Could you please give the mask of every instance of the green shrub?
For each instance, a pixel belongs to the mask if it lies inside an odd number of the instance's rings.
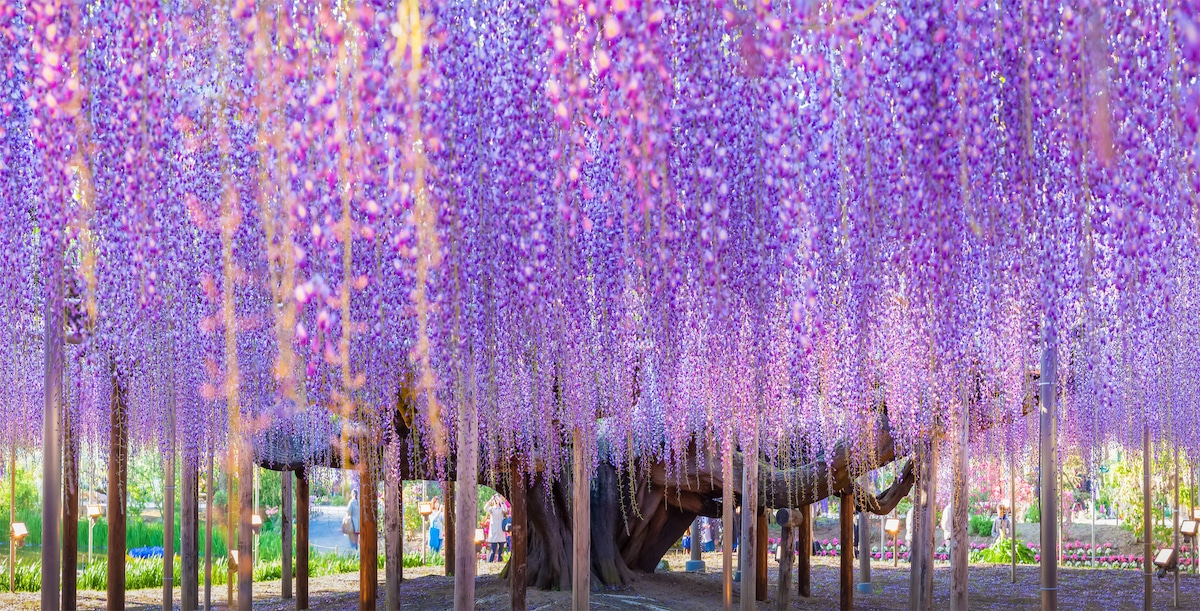
[[[25,561],[18,558],[15,564],[14,579],[16,592],[33,592],[40,591],[41,571],[40,561]],[[9,591],[8,570],[7,557],[3,557],[0,562],[0,591]]]
[[[1040,523],[1040,519],[1041,515],[1040,510],[1040,503],[1035,500],[1028,508],[1025,515],[1025,523]]]
[[[987,516],[981,515],[971,515],[969,518],[969,533],[972,535],[987,537],[992,536],[993,528],[993,523]]]
[[[1002,538],[986,549],[970,552],[970,562],[1005,564],[1012,563],[1012,540],[1007,538]],[[1035,554],[1032,549],[1022,543],[1018,542],[1016,547],[1018,564],[1030,564],[1034,563]]]

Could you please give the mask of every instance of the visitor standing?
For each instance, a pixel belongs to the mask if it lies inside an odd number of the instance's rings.
[[[952,518],[953,510],[952,503],[948,502],[943,510],[941,518],[941,528],[943,536],[943,544],[949,547],[950,542],[952,539]]]
[[[906,547],[911,550],[914,528],[914,507],[910,507],[906,513],[905,522],[905,535]]]
[[[1012,523],[1008,513],[1007,508],[1003,505],[999,505],[999,512],[996,524],[997,541],[1011,538],[1012,528]]]
[[[440,553],[443,539],[442,533],[444,528],[444,516],[439,499],[435,497],[431,503],[432,510],[429,520],[429,545],[431,550],[435,553]]]
[[[501,498],[497,495],[490,500],[486,508],[489,517],[490,527],[487,534],[487,542],[490,548],[487,562],[502,562],[503,549],[506,541],[506,536],[502,525],[507,513]]]
[[[343,531],[347,534],[352,549],[358,549],[358,540],[360,529],[359,494],[359,490],[355,489],[352,493],[352,497],[347,506],[346,515],[343,521]]]

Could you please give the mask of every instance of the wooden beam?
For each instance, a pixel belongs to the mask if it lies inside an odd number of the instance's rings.
[[[512,547],[509,566],[510,576],[510,603],[511,611],[525,611],[527,607],[526,592],[528,583],[527,574],[527,555],[528,517],[526,505],[527,485],[521,470],[518,458],[514,455],[510,460],[509,470],[510,486],[510,500],[512,508]]]
[[[854,503],[853,496],[849,493],[842,493],[840,497],[839,509],[840,545],[839,557],[840,561],[839,580],[839,610],[844,611],[852,610],[854,606],[854,552],[853,539]]]
[[[802,524],[799,528],[799,538],[798,545],[799,549],[798,570],[798,592],[801,597],[807,598],[811,596],[811,562],[813,538],[812,505],[808,504],[800,508]]]
[[[293,478],[292,471],[281,471],[281,561],[282,565],[281,584],[281,599],[293,599],[292,551],[293,545],[293,537],[292,522],[294,514],[293,507]]]
[[[359,601],[360,611],[375,611],[377,606],[378,575],[378,503],[375,467],[377,463],[377,453],[374,446],[368,444],[360,446],[360,521],[359,554],[360,559],[359,578],[360,582]]]
[[[590,482],[588,476],[588,462],[590,455],[587,451],[582,430],[578,427],[573,430],[572,527],[572,611],[585,611],[589,609],[591,564],[590,559]]]
[[[64,451],[62,569],[62,591],[61,610],[66,611],[75,611],[77,607],[78,530],[79,524],[79,443],[72,412],[69,408],[63,410],[63,447]]]
[[[310,504],[309,481],[305,472],[299,470],[296,474],[296,537],[297,541],[296,558],[296,610],[301,611],[309,609],[309,594],[308,590],[309,572],[309,534]]]
[[[779,553],[780,558],[778,573],[778,593],[775,606],[776,611],[791,611],[792,605],[792,582],[793,566],[795,558],[795,547],[797,524],[794,522],[800,522],[799,512],[782,509],[777,512],[777,522],[781,528],[781,533]]]
[[[110,437],[107,498],[107,516],[109,528],[107,552],[107,580],[106,607],[108,611],[125,611],[126,507],[128,454],[128,409],[124,387],[114,373],[112,384],[110,419]]]
[[[443,538],[444,562],[444,575],[449,576],[455,575],[457,531],[456,525],[457,521],[455,508],[456,504],[456,494],[454,480],[442,482],[444,494],[443,508],[445,525]]]
[[[756,531],[755,552],[756,556],[755,571],[755,601],[765,601],[768,597],[768,528],[766,511],[765,507],[759,507],[756,517]]]

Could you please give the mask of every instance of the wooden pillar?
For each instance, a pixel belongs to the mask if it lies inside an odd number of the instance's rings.
[[[1017,551],[1016,552],[1017,538],[1017,514],[1015,500],[1015,463],[1016,459],[1015,452],[1010,458],[1010,494],[1009,517],[1011,526],[1010,539],[1011,551],[1010,549],[1011,561],[1011,583],[1016,583]]]
[[[573,430],[572,528],[572,611],[585,611],[589,609],[590,589],[590,528],[591,524],[590,509],[590,480],[588,476],[588,462],[590,454],[587,450],[582,431],[578,427]]]
[[[377,605],[378,575],[378,500],[375,468],[377,463],[375,447],[365,444],[360,446],[360,459],[362,463],[360,474],[360,527],[359,546],[360,566],[359,570],[360,588],[360,596],[359,605],[360,611],[375,611]]]
[[[871,576],[870,522],[867,512],[859,512],[857,518],[859,534],[858,551],[859,569],[857,589],[864,593],[872,593]],[[883,545],[883,541],[881,537],[881,550]]]
[[[114,373],[110,414],[110,438],[107,499],[107,515],[109,528],[107,554],[107,584],[106,607],[108,611],[125,611],[126,507],[128,452],[128,409],[124,387]]]
[[[811,596],[811,560],[813,540],[813,521],[812,504],[807,504],[800,508],[802,524],[799,528],[799,538],[798,545],[799,549],[798,570],[798,595],[807,598]]]
[[[510,500],[512,508],[512,547],[509,566],[510,576],[510,599],[512,611],[525,611],[527,607],[526,597],[527,581],[527,563],[528,519],[526,504],[527,488],[525,480],[521,472],[518,458],[514,455],[510,461],[509,473],[510,481]]]
[[[755,572],[755,599],[760,602],[768,599],[768,533],[766,507],[760,507],[756,516],[756,534],[755,553],[757,557]]]
[[[1040,503],[1041,519],[1040,523],[1041,563],[1041,611],[1053,611],[1057,609],[1058,516],[1057,423],[1055,403],[1056,351],[1051,335],[1047,332],[1046,345],[1043,352],[1040,375],[1039,445],[1040,455]],[[1150,583],[1147,572],[1147,588]]]
[[[42,449],[43,459],[42,504],[41,597],[41,611],[57,611],[60,604],[60,529],[62,493],[62,434],[61,430],[64,350],[63,311],[63,253],[61,240],[49,237],[53,243],[48,275],[45,282],[44,335],[44,400]]]
[[[917,458],[918,480],[915,488],[914,509],[914,523],[912,533],[912,544],[910,550],[910,594],[909,605],[910,611],[932,611],[933,577],[933,556],[935,503],[936,495],[937,451],[931,440],[927,441],[919,448]]]
[[[254,471],[255,467],[250,441],[247,435],[241,434],[235,442],[241,444],[237,463],[239,472],[237,490],[239,499],[237,548],[239,556],[237,578],[237,607],[239,611],[252,611],[253,599],[253,578],[254,562],[252,520],[254,509]]]
[[[950,607],[951,611],[968,611],[969,520],[968,516],[969,492],[968,478],[969,468],[969,407],[964,394],[959,413],[956,419],[957,429],[953,445],[952,472],[953,499],[951,503],[952,534],[949,549],[951,568],[951,588]]]
[[[192,443],[186,443],[181,468],[181,594],[181,610],[186,611],[196,611],[199,604],[198,494],[198,466],[196,453],[190,449]]]
[[[854,503],[852,494],[844,491],[840,496],[839,510],[840,544],[839,558],[840,562],[839,579],[839,610],[844,611],[852,610],[854,605],[854,552],[853,539]]]
[[[477,552],[474,533],[477,522],[478,430],[477,406],[471,398],[460,403],[458,411],[458,439],[455,510],[457,521],[455,525],[456,539],[454,586],[454,611],[475,611],[474,600]]]
[[[215,489],[214,468],[214,459],[211,447],[208,454],[206,497],[205,555],[204,605],[205,611],[212,611],[212,566],[213,516],[213,494]]]
[[[1175,552],[1177,560],[1177,567],[1181,565],[1182,561],[1182,556],[1180,552],[1180,524],[1179,513],[1180,509],[1179,490],[1179,458],[1178,445],[1175,446],[1174,453],[1174,502],[1172,514],[1173,518],[1173,548]],[[1181,571],[1177,569],[1174,573],[1173,594],[1173,607],[1178,608],[1179,604],[1179,579]]]
[[[175,608],[173,603],[174,535],[175,492],[176,432],[176,395],[173,386],[169,395],[168,421],[168,445],[164,467],[164,492],[163,515],[164,522],[163,545],[163,558],[162,607],[163,611],[171,611]]]
[[[732,591],[733,559],[732,542],[735,530],[734,521],[734,490],[732,448],[733,444],[731,431],[727,431],[726,438],[723,442],[722,475],[722,577],[723,611],[732,611]]]
[[[456,544],[457,540],[456,531],[457,518],[455,509],[457,500],[454,481],[449,480],[441,483],[444,493],[443,506],[445,527],[443,536],[444,564],[444,575],[454,577],[456,560]]]
[[[292,523],[294,514],[293,507],[293,476],[291,471],[285,470],[281,472],[281,589],[281,599],[293,599],[292,551],[293,547],[293,538]]]
[[[1143,606],[1144,611],[1150,611],[1153,607],[1153,548],[1152,543],[1153,535],[1151,494],[1152,490],[1151,481],[1150,457],[1151,455],[1149,429],[1148,423],[1144,423],[1143,432],[1143,536],[1144,543],[1143,570],[1144,585]],[[1043,552],[1043,562],[1046,557]],[[1043,517],[1047,514],[1043,513]]]
[[[776,514],[776,520],[781,529],[780,548],[779,553],[780,559],[778,573],[778,593],[775,606],[776,611],[790,611],[792,607],[792,590],[793,567],[795,559],[797,531],[804,526],[801,512],[794,509],[779,509]]]
[[[296,484],[296,577],[296,607],[297,611],[303,611],[309,608],[308,583],[309,579],[309,530],[310,506],[309,483],[306,472],[298,470]]]
[[[383,515],[385,534],[385,611],[400,611],[400,584],[403,578],[403,481],[398,477],[391,476],[398,471],[393,469],[396,456],[400,451],[397,445],[393,444],[389,446],[388,457],[384,461],[388,466],[384,480],[384,511]]]
[[[741,585],[740,607],[742,611],[752,611],[756,610],[757,586],[756,569],[758,557],[754,550],[758,540],[757,528],[758,498],[758,424],[756,415],[748,433],[749,442],[743,456],[742,512],[741,547],[743,560],[740,567],[742,576]]]
[[[75,611],[77,607],[78,530],[79,526],[79,444],[73,415],[70,409],[63,409],[64,484],[63,493],[62,577],[62,593],[61,608],[65,611]]]

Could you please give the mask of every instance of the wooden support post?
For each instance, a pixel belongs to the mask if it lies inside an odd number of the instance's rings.
[[[757,588],[756,570],[758,555],[754,550],[758,540],[757,528],[758,498],[758,426],[756,415],[748,433],[748,444],[743,455],[742,516],[741,541],[741,552],[742,560],[740,570],[742,576],[741,583],[740,605],[741,611],[752,611],[756,609]]]
[[[441,482],[444,493],[443,506],[445,527],[443,536],[444,564],[444,575],[449,576],[454,576],[456,563],[457,527],[455,482],[452,480]]]
[[[78,528],[79,524],[79,444],[74,415],[69,408],[64,408],[63,413],[64,484],[63,491],[62,595],[61,608],[65,611],[77,611]]]
[[[509,569],[510,573],[510,593],[511,611],[525,611],[527,607],[526,596],[527,580],[528,518],[526,504],[527,488],[525,480],[521,472],[518,458],[514,455],[510,460],[509,472],[510,484],[510,499],[512,511],[512,546]]]
[[[859,568],[857,588],[860,592],[867,593],[873,592],[871,581],[871,569],[870,522],[867,512],[860,512],[857,517],[859,534],[858,551]]]
[[[799,549],[798,570],[798,594],[802,597],[807,598],[811,596],[811,561],[813,541],[813,512],[811,503],[800,508],[802,524],[799,528],[799,538],[798,545]]]
[[[255,467],[249,435],[241,433],[234,443],[240,443],[237,465],[239,470],[237,490],[239,499],[237,548],[239,557],[237,569],[237,607],[239,611],[252,611],[253,599],[253,578],[254,560],[252,520],[254,509],[254,471]]]
[[[163,558],[162,607],[163,611],[172,611],[174,607],[173,599],[174,549],[175,476],[176,450],[175,440],[176,434],[176,394],[174,389],[172,375],[172,388],[169,395],[168,422],[168,437],[167,450],[164,467],[164,492],[163,515],[164,522],[163,545]]]
[[[181,472],[181,577],[180,581],[181,593],[181,611],[196,611],[199,605],[199,580],[198,479],[198,468],[196,452],[192,450],[194,444],[185,442]]]
[[[766,511],[765,507],[759,507],[756,517],[756,534],[755,553],[757,557],[755,568],[755,601],[766,601],[768,597],[768,532]]]
[[[359,545],[360,567],[359,571],[360,587],[360,596],[359,605],[360,611],[375,611],[377,606],[378,574],[378,499],[375,468],[377,461],[375,447],[368,445],[359,448],[362,465],[360,473],[360,528]]]
[[[853,509],[854,503],[852,493],[844,492],[840,495],[839,512],[840,539],[839,602],[839,610],[844,611],[852,610],[854,605],[854,585],[853,581],[854,565],[853,526],[854,516]]]
[[[385,611],[400,611],[400,584],[403,578],[403,532],[402,528],[403,514],[403,481],[398,477],[392,476],[399,471],[393,468],[400,450],[397,444],[393,443],[389,447],[384,463],[389,467],[385,469],[384,486],[384,507],[383,514],[385,533]]]
[[[914,523],[911,528],[912,542],[910,549],[910,580],[909,605],[910,611],[932,611],[934,522],[936,491],[936,465],[937,453],[932,441],[927,441],[918,449],[917,462],[918,475],[914,501]]]
[[[731,432],[727,431],[723,446],[722,469],[722,577],[723,611],[732,611],[732,593],[733,559],[732,541],[735,533],[734,518],[733,468],[732,451],[733,442]]]
[[[45,284],[44,331],[44,380],[42,514],[41,587],[41,611],[57,611],[60,603],[60,529],[62,493],[62,434],[61,430],[64,350],[63,259],[61,240],[50,237],[53,249]]]
[[[294,514],[293,507],[293,476],[291,471],[283,470],[281,476],[281,599],[293,599],[292,551],[293,547],[293,536],[292,523]]]
[[[125,611],[126,510],[128,451],[128,410],[125,389],[114,372],[112,383],[110,418],[110,446],[108,470],[107,515],[109,528],[107,552],[107,584],[106,607],[108,611]]]
[[[951,611],[968,611],[968,601],[969,529],[968,525],[969,495],[968,475],[969,471],[969,406],[964,393],[956,420],[957,429],[953,445],[952,472],[952,530],[949,546],[949,553],[951,565],[951,588],[950,607]]]
[[[704,572],[704,563],[702,559],[702,551],[700,543],[701,537],[700,517],[693,518],[689,531],[690,544],[689,549],[689,559],[685,564],[685,572]]]
[[[1056,352],[1051,334],[1047,332],[1040,373],[1039,447],[1040,453],[1040,509],[1042,518],[1040,522],[1041,548],[1041,611],[1055,611],[1057,607],[1058,517],[1057,421],[1055,403]]]
[[[297,544],[296,555],[296,607],[297,611],[303,611],[309,608],[308,582],[309,578],[309,535],[310,505],[309,482],[306,471],[297,471],[296,476],[296,540]]]
[[[1181,572],[1178,568],[1182,563],[1182,557],[1180,553],[1180,527],[1179,512],[1180,508],[1179,491],[1179,458],[1178,445],[1175,446],[1174,453],[1174,502],[1172,514],[1173,518],[1173,548],[1175,552],[1177,560],[1177,568],[1174,572],[1173,595],[1173,607],[1178,609],[1179,603],[1179,577]]]
[[[776,512],[776,520],[781,529],[780,548],[779,553],[780,559],[778,573],[778,594],[775,606],[776,611],[790,611],[792,607],[792,587],[793,569],[796,553],[797,530],[803,528],[804,524],[801,512],[794,509],[781,509]]]
[[[572,611],[587,611],[590,603],[590,525],[590,480],[588,476],[588,461],[591,455],[587,450],[582,431],[578,427],[573,430],[572,529]]]
[[[474,533],[477,522],[478,430],[477,407],[472,398],[461,402],[458,411],[458,440],[455,507],[457,532],[455,540],[454,611],[475,611],[474,595],[477,564],[477,551]]]
[[[1144,586],[1143,607],[1144,611],[1150,611],[1153,607],[1153,547],[1152,543],[1153,535],[1151,495],[1152,490],[1151,479],[1151,456],[1149,426],[1146,422],[1143,428],[1143,537],[1144,542],[1143,569]]]
[[[1017,556],[1016,550],[1017,540],[1017,516],[1015,500],[1015,464],[1016,458],[1015,453],[1010,458],[1010,496],[1009,515],[1011,527],[1010,537],[1011,543],[1011,583],[1016,583],[1016,578]]]
[[[204,605],[205,611],[212,611],[212,553],[213,531],[213,493],[215,489],[214,468],[214,457],[210,447],[208,455],[206,497],[205,555]]]

